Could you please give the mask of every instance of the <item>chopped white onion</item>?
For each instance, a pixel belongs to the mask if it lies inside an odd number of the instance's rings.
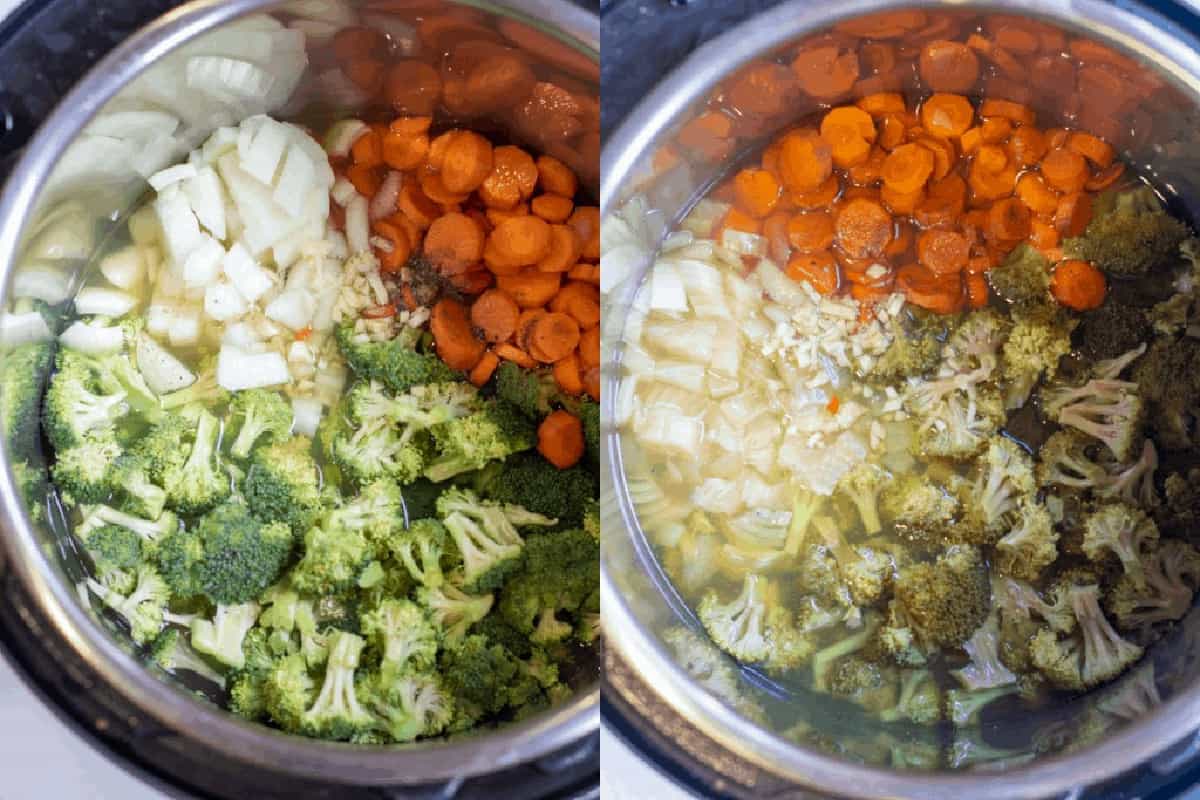
[[[762,236],[737,230],[727,227],[722,234],[721,245],[739,255],[748,256],[763,257],[767,255],[767,239]]]
[[[145,277],[146,271],[146,264],[142,253],[142,249],[134,245],[129,245],[106,256],[100,263],[99,268],[105,279],[118,288],[125,290],[133,290],[141,284]]]
[[[323,406],[316,398],[294,397],[292,401],[293,417],[293,432],[310,437],[315,436],[323,414]]]
[[[204,288],[214,283],[221,273],[222,262],[226,254],[222,245],[209,235],[203,234],[202,244],[190,254],[184,263],[182,273],[184,283],[187,288]]]
[[[370,230],[369,226],[368,203],[365,197],[357,196],[347,205],[345,223],[347,240],[352,253],[356,254],[369,251]]]
[[[0,312],[0,344],[10,348],[30,343],[44,341],[52,338],[52,334],[45,320],[40,313],[33,311],[25,313],[16,314],[5,312]]]
[[[398,210],[398,202],[403,183],[403,175],[400,171],[390,170],[380,185],[379,190],[370,202],[369,213],[369,219],[373,221],[390,216]]]
[[[27,262],[18,267],[13,276],[12,292],[14,298],[32,298],[41,300],[51,305],[56,305],[63,302],[69,297],[72,278],[71,273],[51,263],[39,262]]]
[[[248,302],[253,303],[258,301],[274,284],[269,274],[261,268],[242,243],[237,242],[229,249],[224,258],[222,266],[225,275]]]
[[[213,167],[207,165],[185,183],[183,188],[192,209],[201,225],[205,228],[218,240],[224,240],[226,236],[226,198],[218,175]]]
[[[246,301],[235,287],[228,283],[221,281],[207,288],[205,292],[204,305],[206,314],[213,319],[223,322],[242,316],[248,311],[248,305]]]
[[[347,179],[343,177],[337,179],[331,191],[331,197],[339,206],[346,207],[357,196],[357,191],[353,184]]]
[[[122,327],[93,322],[76,321],[59,336],[60,343],[66,348],[94,355],[105,355],[121,351],[124,346],[124,331]]]
[[[262,388],[288,383],[291,379],[287,364],[282,355],[276,352],[250,354],[232,345],[224,344],[218,354],[218,384],[230,391],[241,391],[249,389]]]
[[[361,120],[353,119],[346,119],[333,124],[327,133],[324,142],[324,149],[328,155],[343,158],[349,156],[352,147],[359,138],[370,130],[369,126]]]
[[[273,195],[276,202],[293,217],[299,217],[305,211],[305,201],[311,190],[316,184],[316,170],[311,160],[303,148],[293,144],[287,151],[281,173]]]
[[[156,191],[160,191],[168,186],[194,178],[197,174],[197,168],[188,162],[169,167],[152,175],[148,179],[150,186]]]
[[[75,297],[75,306],[77,313],[83,316],[95,315],[115,318],[123,316],[129,312],[138,305],[138,298],[128,293],[119,290],[100,287],[87,287],[80,290]]]
[[[154,206],[162,232],[166,251],[169,258],[173,263],[182,265],[193,250],[202,245],[203,239],[198,222],[185,195],[179,187],[171,186],[159,194],[155,202]]]
[[[136,344],[136,356],[138,367],[151,390],[159,394],[163,394],[186,388],[196,381],[196,377],[178,358],[148,335],[144,333],[138,336]]]
[[[177,347],[189,347],[198,344],[200,336],[201,324],[201,310],[196,307],[179,307],[174,314],[169,326],[167,336],[171,345]]]
[[[267,317],[295,331],[303,329],[309,326],[312,320],[315,309],[315,301],[311,293],[306,290],[297,288],[290,288],[283,292],[270,303],[264,311]]]

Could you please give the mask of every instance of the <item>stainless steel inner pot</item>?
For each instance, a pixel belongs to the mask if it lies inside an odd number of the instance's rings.
[[[354,94],[330,85],[303,51],[316,52],[343,26],[363,23],[388,33],[402,50],[421,47],[412,25],[403,22],[421,11],[457,8],[508,34],[509,43],[523,50],[540,75],[567,87],[596,112],[569,141],[539,142],[537,132],[510,130],[506,119],[461,119],[462,125],[479,125],[570,161],[596,192],[598,141],[599,19],[568,0],[481,0],[375,3],[334,0],[201,0],[176,9],[130,38],[99,64],[62,102],[29,144],[0,197],[0,308],[20,294],[43,295],[46,287],[31,289],[30,275],[53,269],[65,294],[76,289],[93,253],[46,251],[36,235],[63,197],[79,203],[94,223],[96,247],[147,190],[144,176],[184,156],[216,127],[262,111],[300,117],[317,107],[317,116],[356,111]],[[75,588],[84,567],[61,526],[33,525],[13,482],[4,443],[0,441],[0,571],[14,574],[59,646],[128,703],[129,714],[152,720],[168,740],[175,737],[222,758],[281,775],[345,785],[407,785],[452,780],[494,772],[548,755],[598,730],[598,670],[594,665],[578,676],[572,701],[527,720],[447,741],[430,741],[397,748],[368,748],[293,737],[238,719],[139,662],[126,636],[101,623],[83,607]],[[302,32],[294,85],[281,77],[260,97],[201,98],[174,93],[183,47],[190,54],[234,55],[252,62],[263,55],[253,34],[255,24],[280,25]],[[132,149],[107,140],[80,147],[84,138],[106,138],[86,127],[99,113],[155,109],[182,120],[173,137],[148,132]]]
[[[619,216],[642,240],[605,263],[603,419],[612,420],[621,384],[622,335],[661,239],[711,185],[784,126],[818,107],[802,93],[777,116],[735,117],[727,146],[703,151],[686,140],[686,125],[722,97],[723,87],[748,63],[786,51],[804,38],[873,14],[920,9],[934,27],[942,15],[1006,14],[1034,19],[1117,50],[1149,88],[1101,131],[1193,221],[1200,210],[1200,162],[1195,159],[1200,102],[1200,44],[1183,30],[1138,4],[1071,0],[932,3],[849,0],[841,3],[785,2],[748,20],[697,49],[656,87],[606,140],[602,155],[601,205],[606,227]],[[661,637],[664,630],[686,623],[688,615],[657,565],[626,490],[621,458],[629,447],[610,426],[605,429],[605,467],[602,473],[602,617],[608,645],[643,688],[691,727],[676,741],[686,750],[696,732],[724,751],[702,763],[735,782],[740,764],[766,775],[771,785],[789,784],[821,795],[930,798],[1014,798],[1064,796],[1113,778],[1155,757],[1168,770],[1195,753],[1200,704],[1200,619],[1194,609],[1174,634],[1151,651],[1162,701],[1128,722],[1116,724],[1100,742],[1076,749],[1069,735],[1046,753],[1035,754],[1029,746],[990,771],[914,771],[892,761],[886,747],[872,755],[871,743],[884,734],[882,724],[797,694],[790,711],[814,733],[803,745],[781,735],[777,726],[756,724],[708,690],[675,659]],[[1055,86],[1054,76],[1032,73],[1025,83],[1036,111],[1054,118],[1071,86]],[[1065,720],[1116,697],[1131,684],[1119,682],[1055,710]],[[742,689],[753,694],[761,684],[751,671],[742,669]],[[676,731],[649,717],[646,724],[668,740]],[[1106,125],[1099,113],[1086,120],[1082,111],[1079,127]],[[898,734],[911,743],[931,734],[915,729]],[[629,707],[643,710],[645,705],[634,698]]]

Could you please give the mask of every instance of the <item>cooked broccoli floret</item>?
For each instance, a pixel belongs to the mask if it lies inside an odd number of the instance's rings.
[[[1140,438],[1143,404],[1137,392],[1138,384],[1112,379],[1094,379],[1078,387],[1049,387],[1043,390],[1041,397],[1043,411],[1049,418],[1062,425],[1074,428],[1103,442],[1117,460],[1124,461]]]
[[[996,542],[995,566],[1001,573],[1022,580],[1036,580],[1043,570],[1057,558],[1058,552],[1057,544],[1059,536],[1045,507],[1031,499],[1023,500],[1010,520],[1010,530]]]
[[[126,594],[117,593],[92,577],[87,579],[87,586],[104,604],[121,616],[129,627],[131,637],[139,644],[145,644],[157,637],[163,626],[163,615],[170,598],[170,592],[166,583],[151,566],[144,564],[137,568],[136,584],[133,590]]]
[[[1120,561],[1126,575],[1140,583],[1143,579],[1143,554],[1158,541],[1159,533],[1156,524],[1143,512],[1126,504],[1115,503],[1102,506],[1088,515],[1084,523],[1083,552],[1092,561],[1101,563],[1112,554]]]
[[[451,487],[437,500],[437,508],[463,562],[463,588],[470,592],[489,591],[499,587],[520,564],[524,542],[517,530],[516,525],[554,526],[558,521],[537,515],[515,506],[507,506],[482,500],[470,491]]]
[[[1164,484],[1164,502],[1154,512],[1156,521],[1163,533],[1194,539],[1200,519],[1200,468],[1192,468],[1185,473],[1176,471],[1167,477]]]
[[[1016,316],[1011,331],[1003,346],[1001,364],[1005,385],[1004,393],[1005,407],[1010,410],[1024,406],[1034,387],[1042,377],[1055,378],[1060,360],[1072,351],[1071,335],[1078,321],[1058,308],[1044,308]]]
[[[978,460],[973,503],[969,507],[969,513],[978,519],[978,523],[991,534],[990,539],[1006,527],[1006,521],[1017,509],[1021,503],[1031,499],[1036,489],[1032,461],[1023,448],[1011,439],[1004,436],[994,436],[989,440],[987,449]]]
[[[939,364],[943,344],[956,322],[955,318],[931,312],[909,304],[902,313],[892,318],[889,323],[892,341],[888,348],[872,367],[868,378],[892,384],[908,378],[925,377],[933,372]]]
[[[1157,338],[1133,368],[1130,379],[1136,383],[1138,392],[1147,406],[1147,421],[1155,433],[1157,443],[1167,450],[1184,450],[1193,448],[1200,434],[1197,430],[1197,418],[1200,414],[1200,371],[1200,340],[1187,336]]]
[[[290,436],[293,423],[293,411],[291,406],[281,394],[272,390],[256,389],[236,393],[231,400],[225,435],[235,434],[230,449],[230,455],[235,459],[246,460],[256,446],[286,439]]]
[[[352,370],[361,378],[380,381],[394,392],[404,392],[415,386],[459,380],[461,376],[434,355],[417,352],[415,347],[420,330],[406,327],[396,339],[383,342],[373,342],[365,335],[356,334],[353,322],[346,322],[335,328],[335,337],[342,352]]]
[[[439,644],[438,633],[424,609],[407,599],[388,598],[361,615],[360,624],[362,634],[375,644],[381,655],[381,667],[385,680],[398,675],[407,670],[428,670],[434,665]]]
[[[765,577],[747,573],[739,595],[725,604],[715,590],[707,592],[697,607],[697,616],[718,647],[743,662],[767,662],[773,654],[777,638],[792,624],[786,610],[773,595],[773,588]]]
[[[260,607],[255,601],[233,605],[218,604],[213,619],[195,619],[191,625],[191,643],[197,652],[210,656],[222,663],[235,669],[241,669],[246,663],[242,648],[243,639],[256,622]]]
[[[263,521],[284,521],[298,536],[304,533],[312,524],[322,505],[320,475],[312,453],[312,442],[307,437],[298,435],[290,438],[277,437],[254,450],[242,490],[250,510]]]
[[[352,418],[360,424],[368,424],[383,420],[403,428],[408,435],[450,420],[466,416],[480,409],[481,401],[475,388],[467,383],[453,382],[416,386],[403,393],[393,395],[382,383],[375,381],[360,381],[352,387],[347,397],[347,407]]]
[[[410,528],[391,540],[392,551],[397,560],[403,564],[415,581],[428,588],[435,589],[442,585],[444,578],[441,562],[447,538],[447,531],[440,521],[427,517],[411,523]]]
[[[190,451],[185,462],[172,464],[163,473],[163,484],[167,491],[168,503],[183,514],[201,514],[225,500],[231,494],[231,478],[220,466],[217,445],[220,429],[220,421],[208,411],[200,410],[198,416]]]
[[[400,431],[384,418],[355,428],[344,428],[333,441],[333,458],[344,477],[357,484],[364,484],[386,476],[401,483],[409,483],[417,479],[427,464],[431,450],[427,433],[417,431],[410,435]]]
[[[503,463],[503,468],[488,480],[480,490],[483,495],[499,502],[517,505],[548,517],[557,518],[561,523],[573,526],[581,524],[581,513],[598,494],[595,477],[579,466],[561,471],[535,452],[514,455]]]
[[[463,641],[470,627],[485,617],[490,611],[494,603],[494,594],[471,595],[448,583],[444,583],[435,588],[421,586],[416,591],[417,600],[428,610],[431,619],[439,627],[442,638],[447,647],[454,647]]]
[[[455,719],[451,726],[454,730],[469,727],[483,715],[498,712],[508,704],[509,688],[515,681],[520,670],[517,660],[502,646],[481,635],[470,635],[458,644],[443,651],[440,660],[440,670],[445,686],[455,699]]]
[[[502,591],[498,609],[504,620],[523,634],[534,637],[539,630],[545,633],[562,625],[559,615],[573,615],[598,587],[598,542],[581,529],[549,534],[530,534],[526,540],[524,563],[505,585]],[[570,626],[566,626],[566,635],[570,633]]]
[[[1058,688],[1075,691],[1083,691],[1113,679],[1141,658],[1142,648],[1122,639],[1109,622],[1100,608],[1098,587],[1094,584],[1085,586],[1073,585],[1066,589],[1068,601],[1078,623],[1077,631],[1062,639],[1051,627],[1042,628],[1035,635],[1030,645],[1030,653],[1034,664],[1050,683]]]
[[[911,564],[900,571],[895,583],[895,594],[915,632],[922,641],[944,647],[960,647],[985,620],[990,606],[990,588],[986,568],[978,549],[965,545],[951,545],[933,562]]]
[[[1038,483],[1064,486],[1077,489],[1090,489],[1104,484],[1107,478],[1107,470],[1098,460],[1098,455],[1095,451],[1101,445],[1093,439],[1076,430],[1068,428],[1053,433],[1042,445],[1038,452],[1039,460],[1037,475]]]
[[[928,663],[930,654],[913,629],[902,604],[894,599],[889,602],[886,616],[879,628],[876,641],[873,645],[883,655],[898,665],[905,667],[921,667]]]
[[[57,451],[51,473],[55,483],[62,492],[64,500],[70,505],[85,503],[99,503],[108,501],[114,493],[112,466],[124,451],[116,441],[106,436],[93,437],[89,436],[70,448]]]
[[[1066,239],[1063,243],[1063,253],[1069,257],[1087,260],[1109,275],[1124,278],[1140,277],[1171,264],[1179,259],[1179,247],[1188,235],[1188,226],[1167,213],[1152,189],[1147,186],[1140,187],[1104,197],[1097,201],[1098,210],[1082,236]]]
[[[264,590],[278,579],[291,553],[294,540],[291,530],[283,523],[264,523],[252,516],[244,505],[230,501],[214,509],[188,529],[175,529],[162,539],[157,552],[158,563],[164,577],[176,595],[182,598],[203,594],[216,604],[238,604],[255,600]]]
[[[552,402],[557,398],[559,391],[551,373],[543,371],[525,370],[513,362],[505,361],[496,369],[496,394],[534,420],[540,420],[552,411]]]
[[[49,491],[49,474],[44,464],[37,460],[13,461],[10,466],[16,487],[25,503],[31,520],[36,523],[45,521],[46,515],[47,498]]]
[[[32,459],[37,455],[39,440],[40,410],[42,406],[45,383],[53,362],[54,346],[52,342],[38,342],[24,345],[4,351],[0,357],[0,431],[11,459]]]
[[[185,640],[179,629],[169,628],[161,633],[154,641],[150,650],[150,660],[166,671],[174,673],[180,670],[188,670],[224,688],[226,678],[192,649]]]
[[[837,489],[853,503],[858,511],[867,534],[873,535],[882,529],[878,508],[878,500],[880,492],[891,481],[892,475],[878,465],[868,462],[862,462],[845,473],[838,483]]]
[[[965,389],[950,391],[939,400],[916,411],[919,417],[917,425],[916,450],[922,455],[960,460],[969,459],[978,453],[1004,422],[1006,416],[999,391],[990,385],[972,385]]]
[[[424,736],[434,736],[443,732],[450,723],[454,714],[454,699],[438,675],[424,672],[408,672],[381,676],[369,704],[379,719],[379,725],[393,742],[402,743]]]
[[[923,725],[929,725],[940,720],[942,712],[942,694],[937,682],[929,671],[922,669],[914,669],[901,671],[899,696],[894,705],[881,711],[879,715],[883,721],[895,721],[906,720]]]
[[[1101,307],[1081,314],[1075,336],[1076,348],[1083,359],[1089,363],[1115,358],[1134,349],[1149,338],[1150,327],[1144,310],[1119,302],[1110,293]]]
[[[165,512],[155,520],[147,519],[124,513],[107,505],[81,506],[81,520],[75,529],[82,542],[88,542],[93,532],[105,526],[115,526],[129,530],[135,533],[142,539],[144,552],[148,553],[153,552],[161,538],[178,530],[179,520],[173,513]]]
[[[662,639],[674,652],[676,662],[703,687],[748,718],[765,721],[765,713],[763,708],[742,683],[734,662],[705,636],[689,628],[678,626],[663,632]]]
[[[312,527],[304,535],[304,554],[290,573],[291,582],[297,590],[319,596],[333,595],[355,586],[361,573],[374,556],[373,548],[364,532],[325,521]]]
[[[888,586],[895,568],[894,561],[882,550],[863,545],[853,546],[848,543],[835,523],[828,517],[822,515],[815,518],[814,523],[826,548],[836,559],[839,578],[849,591],[855,605],[869,605],[881,597]]]
[[[899,678],[897,670],[893,667],[878,664],[854,654],[840,660],[832,667],[829,677],[829,688],[830,694],[856,704],[869,712],[880,713],[895,707],[899,698]]]
[[[991,289],[1017,313],[1029,313],[1048,307],[1053,301],[1049,291],[1050,265],[1046,258],[1030,245],[1022,244],[1013,250],[1002,264],[988,271],[987,276]]]
[[[985,622],[971,636],[962,647],[972,661],[965,667],[954,671],[954,675],[966,689],[973,691],[1011,685],[1017,682],[1017,676],[1004,665],[999,655],[1000,631],[998,610],[994,609]]]
[[[483,409],[468,416],[447,422],[432,428],[438,453],[425,469],[425,476],[436,482],[442,482],[463,473],[482,468],[490,461],[504,459],[513,454],[533,448],[536,443],[536,433],[531,421],[509,404],[500,400],[492,400]]]
[[[153,518],[157,518],[163,511],[167,498],[166,491],[151,480],[151,462],[147,457],[125,451],[113,462],[112,486],[120,507],[130,513]]]
[[[300,732],[303,717],[313,702],[316,690],[316,685],[309,673],[308,665],[303,654],[293,654],[280,659],[267,675],[263,688],[265,709],[272,720],[287,732]]]
[[[1128,574],[1121,577],[1105,597],[1105,606],[1121,630],[1139,631],[1161,623],[1182,618],[1191,607],[1193,595],[1200,582],[1200,552],[1187,543],[1169,539],[1161,541],[1153,551],[1140,557],[1139,562],[1142,566],[1142,581]]]
[[[897,477],[886,486],[880,496],[880,508],[885,518],[890,520],[902,536],[919,541],[935,541],[941,538],[949,526],[953,524],[960,510],[960,506],[956,497],[925,476],[908,472]]]
[[[879,627],[879,621],[875,616],[867,617],[861,629],[815,652],[811,659],[813,689],[820,692],[829,692],[832,671],[838,660],[867,648],[873,641]]]
[[[1139,505],[1147,509],[1154,509],[1159,505],[1157,492],[1154,485],[1154,474],[1158,465],[1158,457],[1156,448],[1151,440],[1147,439],[1143,441],[1140,457],[1128,464],[1112,464],[1108,466],[1109,473],[1106,479],[1097,489],[1097,494],[1100,498],[1119,500],[1132,505]]]
[[[355,672],[359,665],[364,640],[355,634],[343,631],[335,631],[331,637],[323,684],[313,704],[300,718],[301,728],[310,735],[336,740],[348,739],[351,735],[369,728],[374,724],[374,716],[359,702],[355,682]]]
[[[115,424],[130,411],[126,392],[118,388],[102,390],[93,360],[74,351],[64,350],[59,354],[57,370],[45,395],[44,426],[48,438],[56,450],[63,451],[91,440],[108,440],[115,436]]]

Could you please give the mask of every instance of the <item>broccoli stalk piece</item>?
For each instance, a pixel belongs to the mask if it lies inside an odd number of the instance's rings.
[[[1103,197],[1097,204],[1100,209],[1081,236],[1067,239],[1063,242],[1063,252],[1068,257],[1087,260],[1109,275],[1120,278],[1134,278],[1143,276],[1178,260],[1180,246],[1188,236],[1187,226],[1167,213],[1152,189],[1146,186]]]
[[[872,642],[879,628],[879,620],[873,616],[866,619],[860,630],[815,652],[811,657],[812,679],[812,688],[817,691],[828,693],[834,665],[841,659],[865,648]]]
[[[390,544],[393,554],[405,567],[415,581],[429,589],[438,589],[444,580],[441,562],[447,536],[446,528],[438,520],[426,518],[413,522],[407,531],[392,540]]]
[[[946,707],[945,716],[958,728],[979,726],[979,718],[983,708],[1000,698],[1018,692],[1018,686],[1014,683],[987,688],[966,690],[950,689],[946,692],[944,701]]]
[[[335,740],[348,739],[354,734],[369,728],[374,724],[374,716],[360,704],[355,687],[355,672],[359,665],[361,653],[365,642],[360,636],[344,631],[336,631],[331,638],[323,683],[314,703],[301,717],[301,728],[310,735]]]
[[[995,566],[1002,574],[1023,580],[1035,581],[1044,569],[1058,557],[1057,543],[1059,536],[1045,507],[1030,498],[1020,504],[1011,521],[1012,528],[996,542]]]
[[[254,449],[242,489],[247,504],[252,513],[263,521],[281,521],[287,524],[296,535],[302,535],[312,524],[322,505],[321,485],[319,471],[312,454],[312,442],[306,437],[299,435],[289,438],[276,437]]]
[[[392,741],[399,743],[409,742],[421,737],[435,736],[443,732],[450,723],[454,715],[454,698],[444,687],[441,679],[435,674],[410,672],[381,678],[381,686],[372,696],[370,706],[379,719],[379,724]]]
[[[164,612],[171,595],[166,583],[151,566],[144,564],[137,569],[136,587],[128,595],[122,595],[93,578],[88,578],[86,582],[88,589],[108,607],[121,616],[129,627],[131,636],[136,643],[145,644],[154,640],[162,629]]]
[[[485,408],[470,415],[441,424],[432,429],[438,453],[425,469],[424,475],[434,482],[444,482],[462,473],[483,468],[490,461],[504,459],[513,454],[533,448],[536,443],[536,432],[531,422],[512,406],[500,400],[492,400]]]
[[[904,612],[921,642],[944,647],[957,647],[962,645],[986,619],[990,605],[990,585],[982,557],[976,548],[965,545],[951,545],[933,562],[911,564],[900,571],[895,584],[895,597],[902,604]]]
[[[257,620],[260,607],[255,601],[234,605],[218,604],[213,619],[195,619],[191,625],[191,643],[197,652],[213,657],[219,662],[235,669],[240,669],[246,664],[242,645],[244,639]]]
[[[223,472],[219,463],[217,443],[220,432],[220,421],[209,412],[202,410],[198,414],[198,419],[190,452],[185,462],[170,465],[163,473],[163,483],[167,491],[168,503],[183,514],[201,514],[221,503],[232,493],[230,476]]]
[[[878,508],[878,499],[880,491],[891,479],[891,475],[879,466],[868,462],[862,462],[845,473],[837,485],[837,489],[852,502],[858,511],[867,534],[874,535],[882,529]]]
[[[1126,575],[1139,584],[1144,581],[1143,562],[1143,551],[1158,541],[1159,533],[1156,524],[1143,512],[1125,504],[1108,504],[1100,507],[1087,516],[1084,522],[1083,551],[1090,560],[1100,563],[1110,553],[1119,559]]]
[[[1176,540],[1163,540],[1152,552],[1140,558],[1143,576],[1141,582],[1128,574],[1121,577],[1105,598],[1105,605],[1120,629],[1128,631],[1141,631],[1152,627],[1159,623],[1181,619],[1191,607],[1194,593],[1200,582],[1200,552],[1187,543]]]
[[[237,392],[231,400],[226,430],[237,432],[229,449],[231,457],[243,461],[249,458],[254,448],[259,445],[283,440],[290,436],[293,423],[293,412],[289,403],[278,392],[260,389]]]
[[[51,381],[45,397],[44,426],[47,436],[56,450],[63,451],[93,439],[106,440],[115,436],[115,424],[128,414],[130,409],[126,393],[119,389],[105,391],[101,389],[91,360],[72,351],[63,351],[59,358],[59,367]]]
[[[54,344],[50,342],[37,342],[5,350],[0,358],[0,434],[6,445],[10,458],[17,460],[34,460],[39,454],[39,430],[45,383],[53,364]]]
[[[920,669],[904,670],[901,675],[899,697],[894,705],[881,711],[879,716],[882,721],[891,722],[905,720],[922,725],[930,725],[941,719],[942,709],[942,694],[936,681],[928,670]]]
[[[154,641],[150,650],[150,657],[152,662],[166,671],[173,674],[181,670],[186,670],[202,677],[224,688],[226,684],[225,676],[214,668],[186,643],[180,631],[175,628],[169,628],[161,633]]]
[[[1011,439],[997,435],[989,441],[987,449],[978,464],[978,474],[975,486],[976,503],[972,504],[972,509],[982,527],[989,532],[994,532],[1003,527],[1006,520],[1022,502],[1031,499],[1036,489],[1032,462],[1026,452]]]
[[[1083,691],[1112,680],[1141,658],[1144,649],[1121,638],[1100,609],[1099,588],[1095,584],[1085,586],[1073,585],[1066,589],[1068,601],[1078,623],[1077,632],[1062,639],[1049,627],[1039,629],[1029,646],[1034,664],[1050,683],[1058,688],[1074,691]]]
[[[955,676],[966,689],[973,692],[1016,684],[1017,676],[1002,663],[999,653],[999,644],[1000,630],[997,610],[993,610],[986,620],[967,641],[963,647],[972,662],[966,666],[953,672]]]
[[[1143,403],[1135,392],[1139,384],[1111,379],[1092,379],[1082,386],[1050,389],[1042,392],[1043,411],[1052,419],[1062,425],[1072,427],[1103,442],[1117,460],[1124,461],[1130,454],[1141,428]]]
[[[427,610],[434,623],[440,628],[443,642],[449,647],[454,647],[463,641],[470,627],[481,620],[490,612],[495,599],[493,594],[472,595],[451,584],[445,583],[435,588],[425,586],[419,587],[416,592],[417,599]]]
[[[438,631],[431,622],[426,611],[415,603],[406,599],[388,598],[360,616],[361,633],[376,645],[382,656],[381,668],[385,681],[410,670],[426,671],[434,666],[439,645]]]
[[[164,512],[156,521],[131,515],[105,505],[81,507],[81,520],[74,531],[86,544],[93,531],[106,526],[115,526],[129,530],[141,537],[143,545],[151,549],[155,548],[162,538],[178,530],[179,524],[178,517],[170,512]]]

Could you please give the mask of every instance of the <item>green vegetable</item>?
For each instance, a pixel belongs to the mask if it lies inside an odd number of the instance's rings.
[[[1064,255],[1089,261],[1108,275],[1119,278],[1137,278],[1170,265],[1178,259],[1179,247],[1189,234],[1187,226],[1167,212],[1152,189],[1147,185],[1103,197],[1095,203],[1098,210],[1082,236],[1063,240]]]

